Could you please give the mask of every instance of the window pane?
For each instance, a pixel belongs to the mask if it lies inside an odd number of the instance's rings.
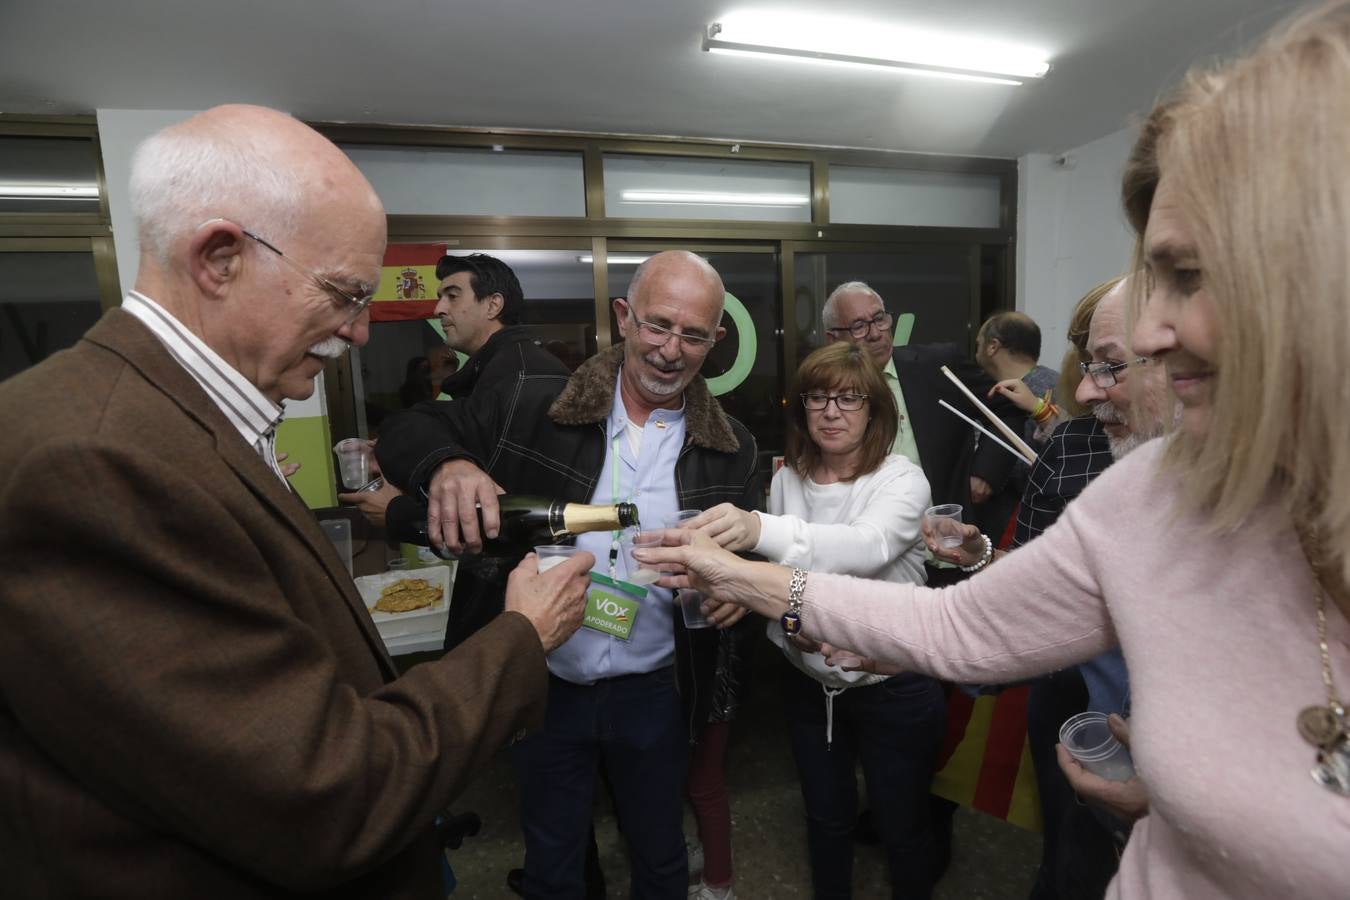
[[[810,222],[810,164],[605,154],[604,158],[605,214],[613,218],[642,218]]]
[[[43,360],[52,353],[73,345],[102,315],[92,252],[0,252],[0,379],[9,377]]]
[[[432,147],[395,147],[368,145],[344,145],[343,149],[368,178],[390,214],[585,217],[585,197],[582,157],[581,153],[504,151]]]
[[[455,247],[450,250],[455,256],[483,252],[502,260],[513,269],[521,284],[526,303],[524,325],[571,369],[595,352],[593,265],[578,258],[590,255],[590,248],[572,250],[472,249]],[[384,415],[430,397],[443,378],[454,371],[454,364],[446,365],[444,339],[437,320],[420,320],[372,323],[369,343],[360,351],[368,428],[376,429]],[[425,286],[427,299],[432,299],[438,287],[431,278]]]
[[[954,342],[965,351],[969,342],[972,293],[970,251],[966,246],[936,246],[912,253],[832,252],[798,253],[794,262],[797,323],[803,349],[817,347],[825,342],[820,323],[820,310],[829,292],[846,281],[866,281],[882,298],[886,309],[896,317],[895,330],[902,343],[912,344]]]
[[[1000,226],[1000,179],[993,175],[966,174],[870,167],[831,165],[829,169],[830,220],[835,223],[948,227],[996,228]]]
[[[96,154],[91,139],[0,136],[0,212],[42,212],[99,213]]]
[[[728,332],[705,359],[700,374],[706,377],[725,410],[745,424],[756,438],[766,472],[770,456],[782,453],[784,429],[782,402],[784,383],[781,358],[779,266],[777,254],[724,251],[699,252],[721,275],[726,291],[736,299],[725,308],[722,323]],[[652,255],[655,251],[634,252],[611,249],[607,288],[611,297],[625,296],[637,262],[615,264],[614,257],[635,259]],[[612,322],[614,339],[619,341],[617,326]]]

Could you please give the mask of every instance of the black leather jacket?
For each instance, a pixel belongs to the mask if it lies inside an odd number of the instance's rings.
[[[605,428],[623,355],[621,344],[595,355],[569,376],[523,368],[514,378],[496,379],[475,388],[472,404],[445,402],[425,403],[386,419],[376,451],[383,474],[405,490],[426,488],[437,465],[449,459],[469,458],[511,493],[537,494],[574,502],[590,502],[599,480],[606,453]],[[741,423],[726,415],[699,376],[685,391],[685,442],[674,471],[680,508],[705,509],[726,501],[745,509],[759,508],[763,495],[755,439]],[[680,616],[674,616],[676,669],[693,738],[705,723],[732,717],[745,671],[741,663],[735,672],[718,672],[719,644],[731,642],[720,654],[727,660],[744,660],[757,618],[747,617],[731,631],[686,630]]]

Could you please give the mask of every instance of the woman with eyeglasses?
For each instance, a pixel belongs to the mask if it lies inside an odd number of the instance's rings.
[[[1149,813],[1135,825],[1107,898],[1344,898],[1350,893],[1350,597],[1350,429],[1343,351],[1350,336],[1350,3],[1341,0],[1296,18],[1245,60],[1190,77],[1176,98],[1156,109],[1141,131],[1122,188],[1127,214],[1142,242],[1132,351],[1162,366],[1183,412],[1176,433],[1137,449],[1094,481],[1045,534],[981,574],[942,592],[743,561],[694,534],[666,532],[669,547],[642,554],[645,563],[680,565],[689,574],[667,578],[781,621],[785,631],[839,644],[895,666],[965,681],[1020,678],[1072,664],[1119,645],[1129,665],[1133,705],[1130,752],[1149,787]]]
[[[732,552],[751,552],[785,565],[913,584],[925,583],[925,551],[920,535],[921,514],[930,503],[930,488],[921,469],[903,456],[889,453],[900,425],[895,402],[872,355],[855,343],[837,342],[811,353],[799,366],[786,443],[785,464],[773,477],[767,515],[722,504],[689,523]],[[895,897],[928,898],[934,872],[927,800],[932,773],[945,735],[946,706],[937,681],[914,673],[886,677],[826,663],[832,649],[801,638],[790,639],[774,620],[767,633],[792,665],[784,675],[783,698],[807,816],[809,849],[815,898],[850,897],[857,796],[855,765],[861,761],[874,821],[888,855]]]

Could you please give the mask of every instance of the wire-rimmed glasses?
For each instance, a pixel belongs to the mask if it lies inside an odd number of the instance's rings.
[[[271,251],[299,272],[309,277],[323,290],[328,294],[335,304],[346,311],[346,321],[351,322],[357,318],[368,308],[374,297],[374,290],[362,284],[363,295],[358,296],[338,286],[328,279],[292,259],[272,243],[251,231],[241,227],[241,232],[247,237]]]
[[[893,321],[892,315],[883,310],[869,319],[857,320],[846,326],[825,329],[829,333],[841,337],[846,333],[857,341],[866,337],[874,327],[883,332],[891,328]]]

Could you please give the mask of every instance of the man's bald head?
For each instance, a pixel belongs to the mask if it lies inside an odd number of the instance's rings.
[[[289,115],[268,108],[244,105],[227,105],[210,109],[158,132],[140,144],[133,158],[130,184],[131,206],[137,225],[143,260],[167,265],[175,245],[204,222],[214,218],[230,219],[281,244],[310,225],[316,215],[333,215],[332,203],[353,215],[372,212],[382,217],[384,212],[372,188],[352,162],[330,141]]]

